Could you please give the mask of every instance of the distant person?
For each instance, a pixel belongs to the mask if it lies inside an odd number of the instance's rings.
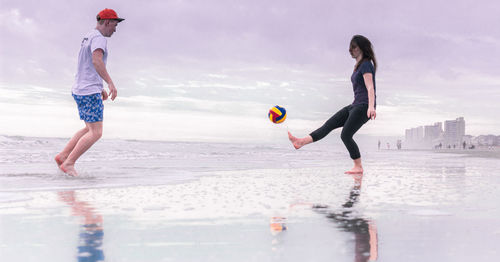
[[[402,146],[402,144],[401,140],[397,140],[397,149],[400,150],[401,150]]]
[[[117,95],[117,90],[113,82],[106,69],[106,64],[108,53],[106,37],[111,37],[116,30],[117,24],[125,19],[119,18],[114,10],[110,9],[105,9],[97,14],[97,23],[96,28],[85,35],[81,43],[81,47],[78,58],[78,63],[77,72],[74,84],[72,88],[72,95],[77,104],[80,118],[85,122],[85,127],[77,132],[70,140],[65,147],[55,158],[60,169],[65,173],[72,176],[78,176],[77,172],[74,167],[75,163],[79,157],[89,149],[95,142],[101,138],[103,129],[103,101],[110,97],[113,101]],[[103,88],[103,79],[108,84],[109,94]]]
[[[382,141],[378,140],[378,150],[380,150],[381,142]]]
[[[463,148],[465,151],[466,147],[466,142],[464,140],[463,142],[462,146],[463,144]]]
[[[349,50],[351,55],[356,61],[353,72],[351,76],[351,81],[353,85],[354,97],[353,103],[343,108],[335,114],[319,128],[303,138],[294,137],[289,131],[288,134],[289,138],[295,148],[298,149],[305,145],[322,139],[332,131],[337,128],[342,127],[341,138],[354,162],[354,167],[344,173],[351,174],[362,174],[363,172],[361,157],[358,146],[353,139],[353,135],[370,119],[375,119],[376,115],[376,98],[375,73],[377,66],[375,56],[371,42],[366,37],[359,35],[355,35],[351,40]]]
[[[390,150],[390,143],[388,141],[387,143],[386,146],[387,144],[387,149]]]

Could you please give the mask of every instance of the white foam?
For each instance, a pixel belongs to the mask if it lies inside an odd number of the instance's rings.
[[[409,214],[419,216],[451,216],[452,214],[450,213],[432,209],[420,209],[422,210],[418,210],[410,211]]]
[[[0,191],[55,190],[152,185],[168,184],[191,180],[210,172],[228,170],[244,170],[268,168],[288,168],[308,166],[323,166],[329,164],[325,159],[332,159],[333,152],[315,149],[298,152],[290,149],[290,144],[254,144],[220,143],[176,142],[132,141],[115,139],[98,141],[91,149],[78,160],[76,167],[80,175],[73,178],[62,175],[52,159],[65,145],[68,139],[17,137],[4,137],[0,154],[0,177],[3,181],[0,185]]]
[[[22,193],[12,193],[0,192],[0,203],[8,203],[19,202],[28,201],[32,199],[32,197]]]

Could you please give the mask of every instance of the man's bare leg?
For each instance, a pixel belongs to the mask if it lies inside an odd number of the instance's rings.
[[[67,158],[78,142],[82,136],[86,134],[89,130],[87,126],[86,127],[80,130],[74,134],[74,135],[69,141],[65,147],[60,153],[56,155],[54,159],[59,167],[60,167]]]
[[[60,165],[60,169],[67,174],[72,176],[76,176],[78,175],[74,167],[76,160],[84,153],[98,140],[102,137],[103,123],[101,120],[100,122],[86,123],[87,127],[89,131],[82,136],[78,141],[73,149],[64,162]]]

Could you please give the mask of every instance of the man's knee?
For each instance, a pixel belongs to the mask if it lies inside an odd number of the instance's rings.
[[[94,133],[94,137],[97,139],[100,139],[102,136],[102,128],[98,130],[97,129]]]
[[[96,140],[101,138],[103,133],[103,129],[102,126],[91,126],[89,129],[89,130],[92,135]]]
[[[95,139],[100,139],[102,136],[103,132],[102,128],[98,129],[92,131],[94,132],[92,132]]]

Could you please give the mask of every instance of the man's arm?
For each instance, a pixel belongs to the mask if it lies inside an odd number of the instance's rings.
[[[103,59],[103,50],[101,49],[96,49],[92,54],[92,62],[96,70],[99,75],[108,85],[109,91],[110,89],[111,100],[115,99],[117,95],[117,91],[112,80],[111,79],[106,69]]]

